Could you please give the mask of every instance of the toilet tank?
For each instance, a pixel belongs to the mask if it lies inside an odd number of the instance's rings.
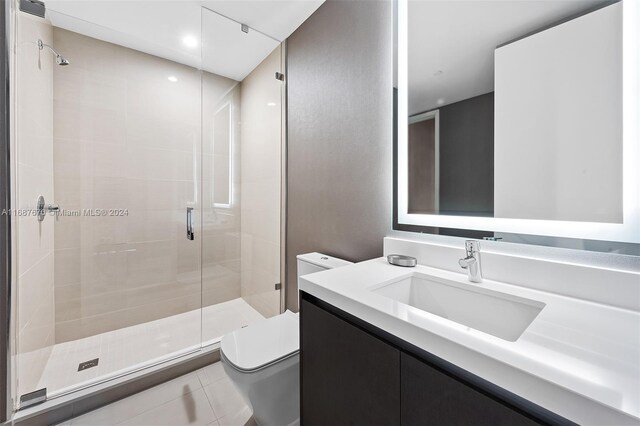
[[[314,252],[312,253],[302,254],[297,256],[297,276],[299,281],[300,276],[338,267],[350,265],[353,263],[351,262],[320,253]]]

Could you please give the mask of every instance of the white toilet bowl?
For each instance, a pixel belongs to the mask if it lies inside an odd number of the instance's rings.
[[[254,418],[259,425],[274,426],[292,425],[299,423],[299,326],[298,315],[288,311],[282,314],[240,329],[223,337],[221,344],[221,358],[225,371],[242,395],[246,403],[253,411]]]
[[[225,371],[242,395],[246,403],[253,411],[253,417],[260,426],[282,426],[299,424],[300,409],[299,356],[299,321],[298,314],[287,311],[282,314],[242,328],[224,336],[221,342],[221,358]],[[351,264],[350,262],[317,253],[298,255],[298,277],[308,274]]]

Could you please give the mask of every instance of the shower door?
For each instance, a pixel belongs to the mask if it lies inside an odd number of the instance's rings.
[[[281,313],[281,199],[283,142],[282,131],[284,83],[279,75],[283,73],[283,52],[279,41],[252,28],[240,24],[203,7],[202,14],[203,122],[203,195],[202,200],[203,210],[202,271],[203,301],[202,330],[204,344],[215,342],[225,334],[254,322]]]
[[[75,2],[52,3],[46,19],[17,12],[17,33],[15,48],[16,127],[14,157],[16,207],[32,211],[40,194],[52,212],[46,211],[42,221],[32,214],[17,218],[17,259],[16,396],[44,388],[50,398],[201,348],[201,169],[201,75],[200,68],[152,54],[154,46],[132,35],[64,13],[65,4],[73,9]],[[60,66],[51,50],[38,48],[38,39],[68,59],[70,65]],[[199,8],[191,30],[196,37],[201,33]],[[98,2],[90,8],[115,7],[123,2]],[[158,22],[140,22],[139,27],[152,28]],[[158,8],[170,8],[174,2],[158,2]],[[140,2],[132,2],[131,7],[146,7]],[[143,52],[139,46],[151,46]]]

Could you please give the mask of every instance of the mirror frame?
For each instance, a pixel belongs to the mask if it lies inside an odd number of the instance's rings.
[[[396,0],[396,39],[397,99],[394,106],[394,187],[394,229],[418,232],[430,232],[434,228],[458,230],[455,234],[461,236],[481,232],[493,232],[541,237],[557,237],[569,239],[605,241],[636,244],[640,243],[640,127],[638,120],[640,113],[640,55],[637,48],[640,43],[640,2],[623,0],[623,180],[623,223],[602,223],[464,216],[413,214],[408,213],[408,34],[408,0]]]

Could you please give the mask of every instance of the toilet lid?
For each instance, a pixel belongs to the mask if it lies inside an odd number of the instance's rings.
[[[221,350],[225,357],[236,369],[247,372],[261,369],[277,361],[295,354],[299,351],[299,320],[298,315],[289,311],[282,314],[248,326],[235,331],[224,336],[221,342]]]

